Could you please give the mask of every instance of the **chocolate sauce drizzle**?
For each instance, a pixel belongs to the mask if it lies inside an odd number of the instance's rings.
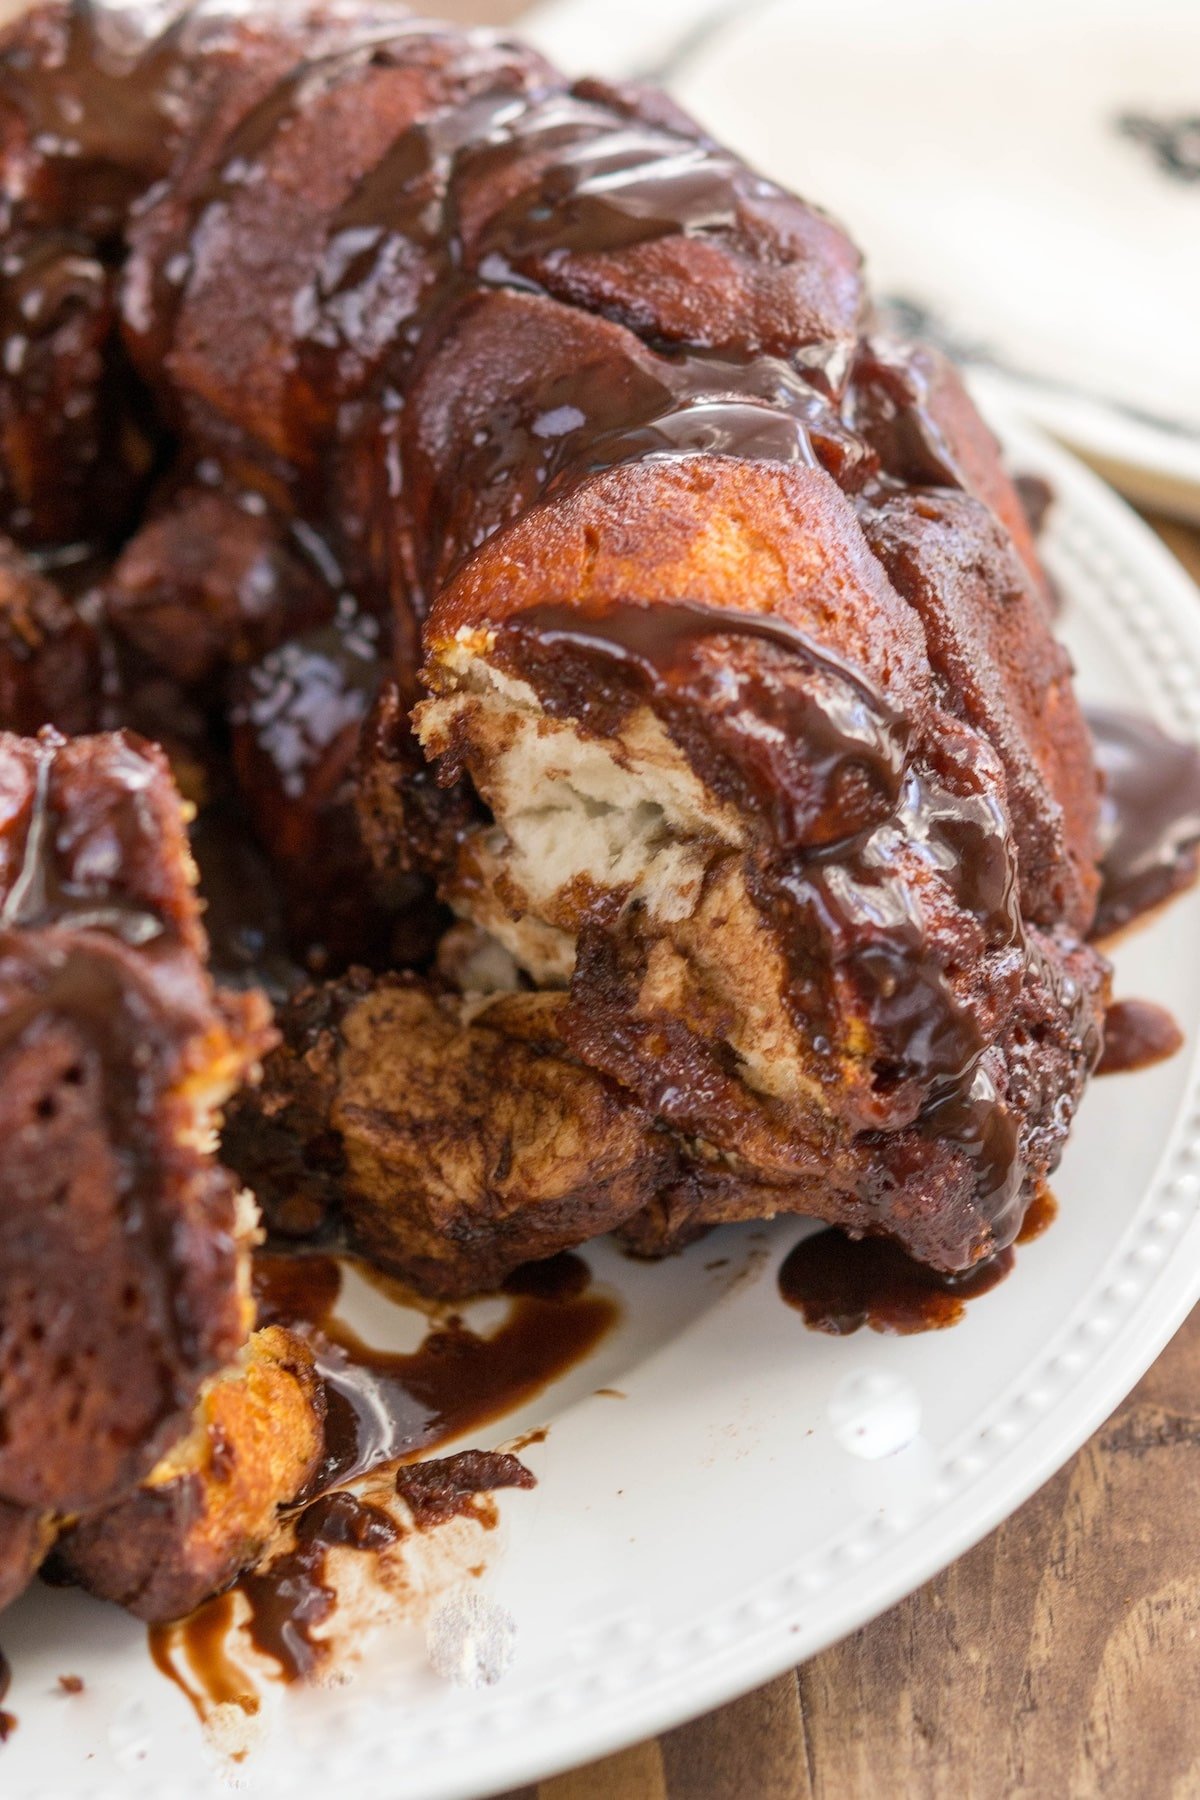
[[[617,1304],[606,1295],[588,1292],[588,1268],[584,1260],[565,1252],[528,1275],[521,1271],[505,1285],[510,1298],[506,1319],[487,1338],[474,1333],[454,1313],[437,1322],[414,1352],[387,1352],[368,1345],[333,1314],[341,1284],[338,1261],[324,1255],[258,1255],[255,1266],[255,1292],[261,1321],[307,1327],[312,1334],[327,1397],[326,1457],[307,1489],[313,1495],[395,1459],[410,1461],[450,1439],[481,1428],[526,1402],[588,1354],[617,1320]]]
[[[703,717],[705,771],[716,792],[768,826],[773,846],[759,880],[763,912],[795,919],[781,940],[804,947],[824,941],[832,963],[857,984],[879,1050],[876,1126],[914,1117],[921,1136],[954,1144],[973,1169],[976,1196],[999,1244],[1012,1238],[1026,1168],[1014,1119],[1000,1099],[983,1059],[990,1044],[971,1009],[959,1002],[897,854],[902,844],[918,844],[942,872],[962,910],[976,919],[1012,1001],[1029,969],[1044,970],[1044,959],[1024,929],[1018,905],[1015,856],[999,801],[982,784],[973,792],[952,788],[931,764],[913,752],[909,723],[864,678],[782,619],[680,601],[668,607],[627,604],[596,611],[553,605],[534,606],[498,627],[496,655],[511,660],[540,693],[548,712],[561,708],[603,734],[637,701],[651,699],[657,715],[686,742],[691,719]],[[836,1080],[835,1033],[797,960],[793,1002],[815,1047],[823,1044]],[[768,652],[747,658],[747,644]]]
[[[682,680],[712,685],[712,723],[718,752],[728,751],[714,780],[727,796],[765,819],[775,839],[786,848],[844,839],[855,828],[856,811],[879,814],[898,800],[908,745],[908,722],[853,668],[780,617],[727,610],[681,599],[669,606],[628,604],[595,612],[568,605],[540,605],[522,612],[500,629],[498,640],[517,639],[521,669],[543,688],[548,712],[564,710],[602,730],[612,713],[650,695],[669,719],[686,711],[672,703]],[[735,648],[748,641],[783,655],[741,668]],[[588,664],[590,673],[577,683],[562,677],[564,656]],[[536,680],[546,662],[558,673],[556,682]],[[740,726],[750,716],[756,723],[751,731]]]
[[[0,903],[0,930],[50,925],[110,933],[131,945],[143,946],[162,936],[166,928],[162,917],[129,899],[106,870],[102,883],[84,886],[69,879],[63,868],[59,835],[66,822],[50,796],[56,761],[67,740],[48,727],[39,734],[32,747],[35,764],[33,797],[25,829],[19,870]],[[130,763],[127,807],[111,809],[106,823],[117,839],[118,866],[126,870],[138,838],[145,833],[137,814],[136,793],[145,772]],[[119,770],[118,758],[112,757],[109,765],[114,775]]]
[[[273,1660],[287,1681],[309,1678],[323,1660],[322,1649],[313,1632],[328,1621],[336,1605],[336,1589],[324,1578],[328,1551],[339,1547],[375,1555],[394,1546],[402,1534],[387,1512],[348,1493],[332,1493],[310,1502],[295,1521],[295,1546],[264,1569],[250,1570],[239,1579],[238,1588],[250,1607],[249,1632],[255,1647]]]

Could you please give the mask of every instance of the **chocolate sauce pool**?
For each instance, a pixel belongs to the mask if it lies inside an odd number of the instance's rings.
[[[515,1271],[506,1284],[507,1316],[488,1337],[475,1333],[453,1314],[437,1321],[414,1352],[388,1352],[367,1345],[334,1314],[342,1281],[339,1263],[328,1255],[264,1253],[255,1258],[254,1289],[260,1324],[280,1323],[305,1334],[315,1351],[327,1400],[326,1457],[283,1521],[290,1528],[285,1545],[183,1621],[150,1627],[150,1649],[157,1668],[179,1686],[204,1721],[218,1705],[235,1705],[248,1714],[258,1711],[259,1698],[231,1648],[237,1625],[287,1682],[312,1676],[329,1655],[320,1633],[336,1609],[337,1593],[325,1566],[331,1549],[349,1550],[380,1561],[412,1531],[431,1531],[455,1516],[468,1516],[489,1529],[499,1516],[487,1496],[502,1487],[532,1487],[535,1479],[512,1454],[471,1450],[444,1458],[416,1460],[450,1437],[484,1426],[532,1397],[590,1352],[617,1319],[616,1302],[589,1291],[590,1273],[583,1259],[568,1253]],[[372,1471],[391,1485],[412,1518],[406,1528],[377,1499],[346,1491],[340,1485]]]
[[[1012,1271],[1016,1253],[1011,1246],[969,1270],[946,1275],[914,1261],[893,1241],[880,1237],[852,1240],[836,1228],[826,1228],[804,1239],[791,1251],[780,1268],[778,1280],[782,1298],[801,1313],[808,1328],[839,1336],[848,1335],[865,1326],[887,1335],[908,1335],[948,1327],[961,1320],[967,1303],[994,1289]],[[1016,1242],[1022,1244],[1040,1235],[1056,1217],[1057,1205],[1048,1190],[1043,1189],[1028,1208]]]
[[[475,1333],[454,1314],[436,1324],[414,1352],[389,1352],[370,1347],[333,1314],[341,1283],[338,1262],[324,1255],[264,1255],[255,1259],[255,1289],[260,1321],[310,1329],[327,1392],[326,1460],[308,1487],[312,1495],[392,1459],[411,1460],[449,1439],[488,1424],[526,1402],[589,1353],[617,1320],[615,1301],[588,1291],[588,1269],[581,1258],[565,1253],[527,1271],[518,1269],[505,1287],[510,1297],[506,1319],[487,1337]]]

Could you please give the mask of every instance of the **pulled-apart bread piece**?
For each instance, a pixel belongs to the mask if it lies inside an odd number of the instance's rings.
[[[271,1324],[256,1331],[231,1365],[207,1383],[199,1397],[191,1430],[167,1452],[138,1487],[109,1507],[72,1524],[58,1539],[54,1551],[54,1578],[69,1580],[151,1622],[181,1617],[255,1561],[275,1527],[279,1507],[295,1500],[321,1463],[324,1450],[325,1396],[310,1347],[292,1331]]]
[[[259,1102],[233,1108],[223,1154],[256,1189],[267,1217],[278,1230],[304,1232],[328,1212],[342,1210],[352,1243],[373,1262],[401,1272],[426,1290],[456,1296],[495,1285],[517,1263],[545,1256],[613,1228],[649,1202],[676,1162],[671,1140],[616,1085],[565,1053],[558,1028],[561,994],[500,993],[484,1006],[410,977],[357,975],[298,997],[280,1016],[285,1042],[268,1058]]]
[[[974,710],[935,668],[920,613],[898,594],[871,553],[853,509],[824,471],[700,459],[606,471],[491,537],[437,600],[427,628],[429,698],[415,710],[418,737],[448,782],[468,778],[487,812],[442,837],[441,892],[459,914],[494,936],[536,987],[563,990],[555,1028],[569,1056],[620,1085],[639,1109],[694,1147],[703,1174],[663,1215],[683,1223],[791,1209],[813,1213],[857,1231],[884,1230],[936,1267],[961,1268],[1011,1242],[1026,1203],[1057,1159],[1074,1104],[1096,1054],[1106,969],[1076,935],[1089,921],[1095,886],[1086,804],[1046,781],[1012,729],[1006,746],[1028,776],[1024,840],[1057,838],[1058,862],[1033,855],[1028,899],[1003,758],[982,727],[1000,675],[983,663]],[[1058,695],[1058,709],[1076,721],[1064,670],[1044,624],[1023,667]]]
[[[271,1039],[266,1003],[259,994],[219,994],[204,967],[205,946],[181,806],[160,750],[125,733],[66,740],[47,730],[33,740],[0,734],[0,1358],[0,1501],[11,1507],[64,1515],[105,1506],[143,1477],[188,1426],[201,1385],[239,1352],[251,1323],[247,1252],[254,1228],[253,1208],[214,1156],[221,1105],[251,1073]]]

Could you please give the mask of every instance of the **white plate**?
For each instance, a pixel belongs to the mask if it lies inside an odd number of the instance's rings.
[[[715,133],[773,176],[831,209],[865,249],[877,294],[900,298],[923,336],[941,339],[959,358],[1004,371],[1029,416],[1088,454],[1135,497],[1200,519],[1200,359],[1195,350],[1195,299],[1200,283],[1200,10],[1192,0],[927,0],[721,0],[558,0],[522,20],[520,29],[571,70],[647,74],[662,81]]]
[[[722,1231],[665,1265],[633,1265],[602,1244],[587,1251],[598,1275],[625,1297],[625,1322],[588,1363],[484,1440],[549,1421],[548,1440],[523,1452],[540,1479],[536,1492],[503,1495],[500,1540],[484,1586],[518,1621],[516,1662],[494,1689],[462,1691],[433,1676],[414,1626],[392,1630],[350,1686],[280,1695],[268,1736],[233,1772],[211,1754],[180,1694],[151,1668],[141,1629],[122,1614],[65,1591],[33,1590],[0,1625],[15,1674],[11,1703],[21,1724],[0,1756],[0,1793],[16,1800],[209,1800],[235,1779],[252,1795],[393,1800],[488,1794],[612,1750],[703,1711],[800,1661],[889,1606],[979,1539],[1060,1466],[1141,1375],[1200,1293],[1200,1092],[1194,1060],[1200,1020],[1200,892],[1193,892],[1119,947],[1119,991],[1167,1001],[1188,1032],[1187,1050],[1161,1068],[1095,1085],[1054,1185],[1062,1212],[1048,1235],[1019,1251],[1017,1271],[947,1335],[830,1339],[808,1332],[775,1292],[777,1262],[804,1229],[797,1221]],[[1200,735],[1200,605],[1188,579],[1125,507],[1062,453],[1014,425],[1006,434],[1016,464],[1048,473],[1060,494],[1046,553],[1069,598],[1065,622],[1085,695],[1144,707],[1177,732]],[[868,1382],[892,1392],[881,1426],[903,1433],[905,1407],[920,1409],[919,1436],[896,1454],[875,1462],[847,1452],[836,1428]],[[386,1324],[383,1302],[365,1288],[353,1317],[378,1342]],[[54,1692],[59,1673],[83,1675],[86,1692],[72,1699]]]

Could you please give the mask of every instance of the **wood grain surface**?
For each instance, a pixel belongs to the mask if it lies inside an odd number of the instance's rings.
[[[1132,1395],[1059,1475],[983,1543],[886,1615],[801,1667],[714,1713],[592,1765],[514,1792],[504,1800],[920,1800],[1090,1800],[1200,1800],[1200,1313],[1198,1308]],[[443,0],[438,11],[463,22],[509,22],[523,10],[518,0]],[[1155,517],[1149,521],[1200,582],[1200,533]]]
[[[694,1723],[597,1764],[520,1791],[525,1800],[858,1800],[891,1795],[973,1800],[1010,1796],[1176,1800],[1200,1794],[1200,1318],[1197,1311],[1130,1398],[1060,1474],[981,1545],[879,1620],[770,1685]]]
[[[938,1800],[1089,1800],[1188,1800],[1200,1794],[1200,1308],[1133,1393],[1066,1468],[983,1543],[890,1612],[831,1649],[741,1700],[635,1748],[507,1797],[511,1800],[869,1800],[877,1796]],[[1193,566],[1200,575],[1200,540],[1192,539]]]

